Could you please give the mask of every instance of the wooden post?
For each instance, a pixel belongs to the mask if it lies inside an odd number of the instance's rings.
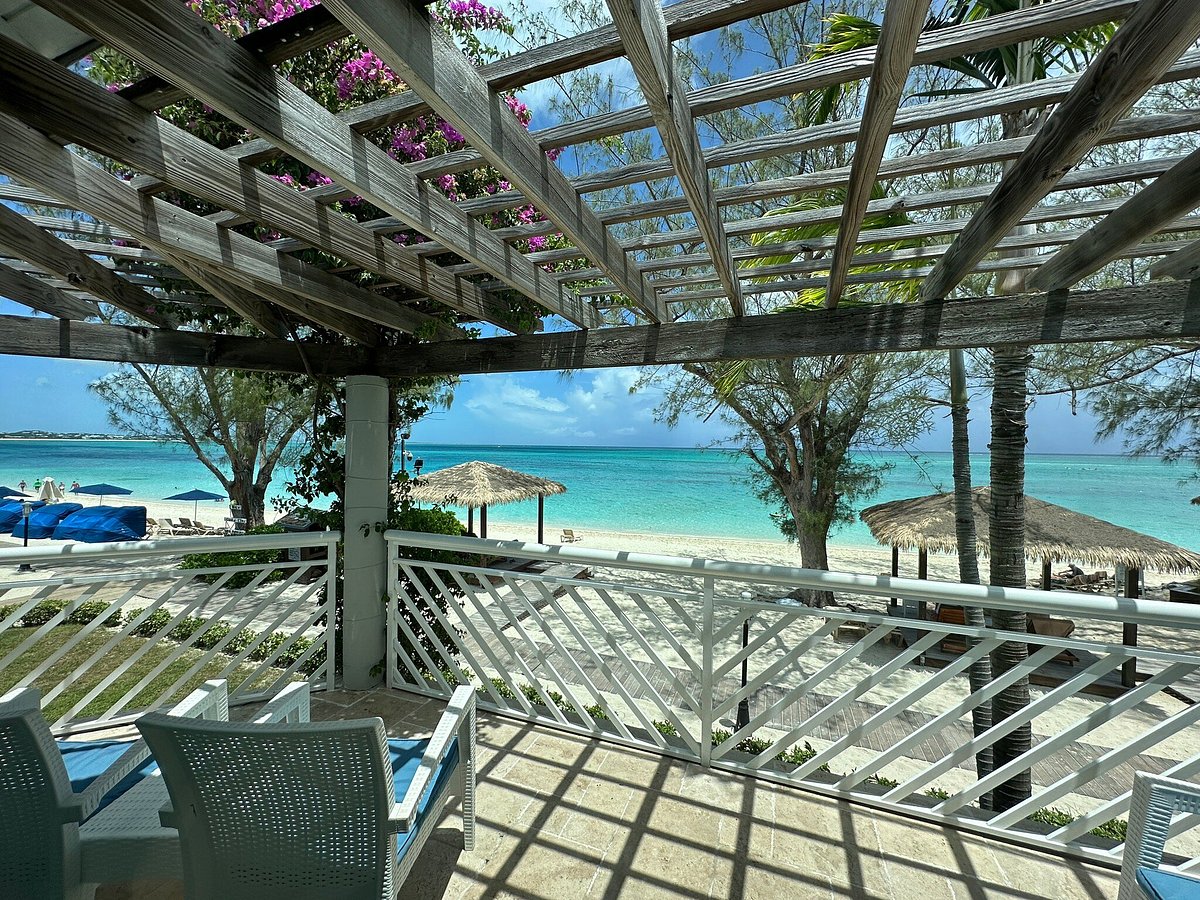
[[[1133,567],[1126,567],[1125,572],[1124,595],[1127,599],[1137,599],[1140,595],[1140,569]],[[1134,687],[1137,678],[1136,659],[1132,658],[1122,665],[1121,674],[1123,687]],[[1123,644],[1132,647],[1136,647],[1138,638],[1138,627],[1136,623],[1125,622],[1123,626]]]
[[[928,550],[924,547],[918,548],[918,567],[917,578],[921,580],[927,580],[928,576]],[[918,614],[920,619],[925,620],[927,612],[927,602],[923,600],[918,602]]]
[[[538,493],[538,524],[537,541],[540,545],[544,543],[544,494]]]
[[[1041,589],[1047,591],[1052,590],[1051,576],[1052,578],[1052,561],[1048,558],[1043,560],[1042,569]]]
[[[468,514],[467,533],[474,533],[474,506],[468,506]]]
[[[480,511],[480,538],[487,538],[487,504],[482,504]]]
[[[899,573],[899,546],[894,544],[891,548],[891,577],[898,577]],[[889,606],[896,606],[898,603],[898,597],[889,597]]]

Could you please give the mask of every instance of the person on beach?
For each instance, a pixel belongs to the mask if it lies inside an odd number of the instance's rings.
[[[41,477],[35,480],[33,487],[35,491],[39,491],[42,485]]]
[[[57,486],[60,494],[65,493],[65,483],[60,481]]]
[[[73,480],[71,487],[72,492],[76,490],[80,487],[78,480]]]
[[[27,482],[23,479],[18,483],[18,488],[23,494],[26,490],[27,486]]]

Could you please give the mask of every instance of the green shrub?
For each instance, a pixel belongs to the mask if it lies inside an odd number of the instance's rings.
[[[595,704],[584,707],[587,713],[593,720],[608,720],[608,715],[599,704]]]
[[[1055,807],[1048,807],[1037,810],[1027,818],[1033,821],[1045,824],[1057,828],[1071,824],[1077,817],[1066,811]],[[1092,829],[1089,833],[1099,837],[1116,841],[1125,841],[1127,834],[1128,823],[1119,819],[1111,819]]]
[[[536,705],[546,705],[545,701],[535,686],[528,684],[522,684],[520,689],[530,703]]]
[[[872,783],[880,785],[886,788],[894,788],[899,786],[900,782],[896,780],[880,775],[869,775],[865,780],[866,783]]]
[[[186,616],[176,624],[169,633],[170,639],[181,643],[185,642],[198,630],[205,625],[206,620],[193,616]]]
[[[258,635],[255,631],[247,629],[240,632],[236,635],[226,644],[222,650],[223,653],[236,656],[241,654],[257,639]]]
[[[951,795],[950,792],[944,789],[935,787],[931,787],[925,791],[925,794],[938,800],[945,800],[949,799]]]
[[[19,621],[20,627],[39,627],[47,623],[66,608],[67,601],[59,599],[49,599],[40,602],[23,615]]]
[[[246,565],[255,565],[262,566],[285,560],[286,549],[275,549],[258,551],[235,551],[185,555],[180,565],[184,569],[225,568]],[[249,585],[261,573],[254,571],[236,573],[228,578],[223,584],[224,588],[237,589]],[[285,530],[278,526],[258,526],[249,530],[248,534],[285,534]],[[287,576],[286,570],[273,570],[263,579],[263,583],[280,580]],[[210,584],[222,578],[219,572],[197,576],[198,579]]]
[[[194,645],[201,649],[208,650],[213,648],[232,632],[231,626],[224,622],[216,622],[203,630],[196,639]]]
[[[817,754],[814,748],[806,741],[802,746],[798,744],[779,754],[777,758],[785,762],[799,766],[813,759]],[[823,766],[820,770],[828,771],[828,766]]]
[[[724,729],[714,728],[711,733],[711,743],[714,747],[719,746],[729,739],[732,733]]]
[[[678,732],[676,728],[672,723],[665,721],[655,720],[652,725],[662,734],[666,736],[677,736]]]
[[[138,636],[153,638],[169,624],[173,617],[171,613],[164,609],[158,609],[153,612],[143,621],[135,627],[132,633]],[[135,620],[144,613],[145,607],[128,611],[125,621],[127,624]]]
[[[0,623],[8,618],[19,608],[19,604],[8,605],[0,606]]]
[[[489,680],[495,690],[496,694],[500,697],[507,700],[515,699],[517,695],[513,689],[501,678],[495,677]]]
[[[249,659],[256,661],[262,661],[267,659],[273,655],[286,641],[288,636],[280,632],[273,632],[265,637],[262,641],[250,654]]]
[[[104,601],[94,600],[83,603],[66,617],[65,621],[72,624],[85,625],[108,612],[109,604]],[[107,616],[103,623],[104,627],[119,627],[122,622],[122,615],[119,610]]]
[[[1128,823],[1120,819],[1112,819],[1090,830],[1090,834],[1120,842],[1125,842],[1127,836]]]

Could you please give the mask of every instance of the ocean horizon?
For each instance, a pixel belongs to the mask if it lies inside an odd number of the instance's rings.
[[[748,481],[752,463],[728,448],[542,447],[486,444],[459,445],[409,442],[408,448],[428,472],[476,459],[524,471],[564,483],[568,492],[545,499],[548,527],[783,541],[770,515],[773,510],[755,497]],[[1185,482],[1192,469],[1158,460],[1103,454],[1030,454],[1027,458],[1026,493],[1200,552],[1200,509],[1189,504],[1200,488]],[[8,439],[0,440],[0,483],[14,485],[48,475],[66,483],[110,482],[134,491],[128,499],[152,501],[194,488],[221,492],[220,483],[184,444],[110,439]],[[951,453],[880,450],[855,454],[858,459],[888,465],[881,490],[855,508],[855,522],[835,527],[829,538],[832,544],[860,547],[878,546],[856,515],[863,506],[951,489]],[[532,524],[536,519],[536,500],[488,508],[490,524]],[[971,454],[975,484],[987,483],[988,453]],[[290,469],[277,469],[267,499],[282,498]]]

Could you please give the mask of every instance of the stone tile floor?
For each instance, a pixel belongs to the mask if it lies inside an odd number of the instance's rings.
[[[473,853],[463,852],[456,804],[440,824],[399,895],[405,898],[568,900],[575,898],[762,898],[766,900],[849,897],[869,900],[967,898],[1052,898],[1062,900],[1113,898],[1116,894],[1117,873],[818,796],[488,714],[479,715],[478,839]],[[313,719],[382,717],[393,737],[428,734],[441,711],[438,703],[382,689],[366,693],[326,692],[313,697]],[[176,900],[183,896],[180,884],[143,882],[102,887],[97,900]]]

